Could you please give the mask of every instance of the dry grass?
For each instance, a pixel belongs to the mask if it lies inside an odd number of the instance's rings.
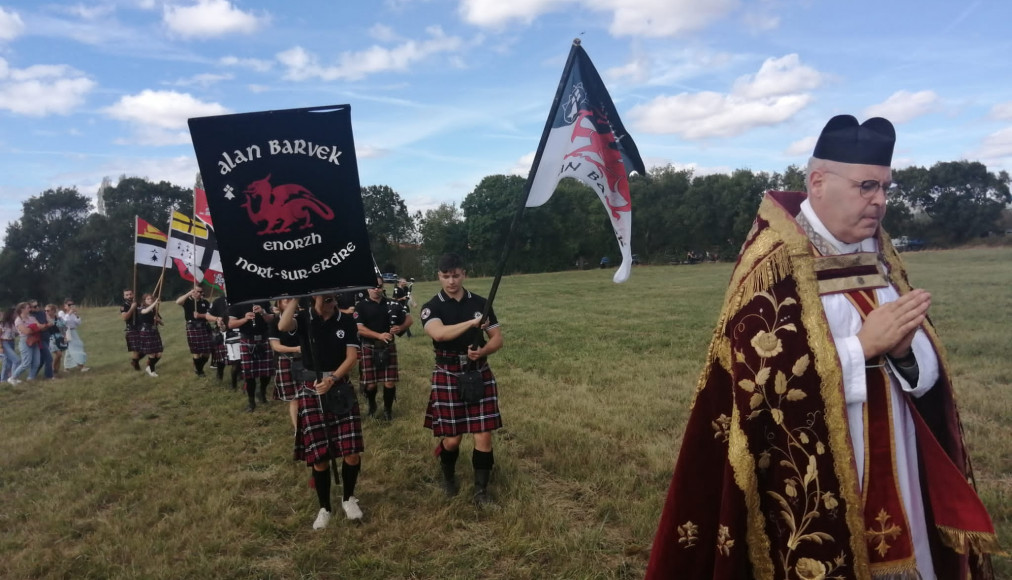
[[[180,308],[167,305],[166,355],[156,380],[128,369],[120,327],[113,309],[88,309],[82,329],[93,371],[49,382],[0,387],[0,578],[640,578],[643,571],[699,369],[730,271],[728,264],[637,268],[628,284],[613,285],[607,270],[510,277],[502,284],[496,310],[504,324],[506,347],[492,361],[500,382],[505,427],[495,437],[497,509],[477,510],[469,503],[470,443],[467,439],[458,469],[465,483],[461,496],[447,502],[436,488],[438,468],[430,453],[435,441],[421,426],[431,359],[428,339],[401,340],[402,381],[393,423],[365,422],[366,453],[357,493],[367,516],[360,525],[337,519],[322,533],[309,529],[317,508],[306,467],[291,461],[291,433],[283,403],[272,403],[246,415],[243,397],[219,383],[194,379],[185,349]],[[933,317],[947,346],[981,494],[1007,544],[1012,513],[1012,395],[1006,391],[1012,379],[1007,337],[1012,309],[1012,249],[984,249],[906,254],[914,283],[933,291]],[[997,562],[1002,577],[1012,577],[1012,564],[1004,557]],[[417,298],[433,294],[434,284],[417,284]],[[468,287],[484,294],[489,280],[473,280]]]

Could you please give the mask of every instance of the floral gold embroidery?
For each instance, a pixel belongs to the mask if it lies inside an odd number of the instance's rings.
[[[903,529],[895,524],[886,524],[892,517],[882,508],[875,519],[879,525],[879,530],[874,530],[870,528],[866,531],[866,536],[869,544],[875,544],[874,549],[879,553],[880,557],[885,557],[885,555],[892,546],[886,540],[894,540],[902,534]]]
[[[690,521],[687,521],[686,523],[677,527],[677,532],[679,536],[678,544],[684,544],[685,548],[693,547],[698,539],[698,526]]]
[[[731,418],[724,414],[721,414],[717,419],[711,422],[711,424],[715,432],[713,437],[720,440],[725,443],[728,441],[731,421]]]
[[[840,565],[799,557],[799,547],[807,542],[821,545],[835,541],[831,535],[816,529],[824,510],[829,511],[839,507],[839,499],[831,492],[823,491],[817,457],[826,454],[826,445],[820,438],[818,424],[824,418],[815,413],[788,415],[791,405],[806,398],[805,384],[801,379],[811,368],[810,354],[805,354],[792,361],[774,362],[784,351],[782,336],[786,333],[797,333],[797,327],[792,321],[798,308],[787,308],[798,304],[792,296],[779,301],[771,289],[755,293],[755,300],[769,302],[770,307],[757,308],[758,314],[750,314],[749,327],[760,326],[748,343],[754,351],[734,352],[738,370],[737,387],[747,394],[748,413],[746,421],[753,421],[767,413],[772,422],[768,428],[774,430],[766,437],[771,446],[759,452],[756,467],[765,470],[775,462],[783,470],[782,487],[765,492],[775,503],[774,511],[788,534],[784,550],[779,554],[782,571],[794,569],[798,577],[807,579],[826,578]],[[741,321],[735,329],[737,337],[744,338],[745,323]]]
[[[729,556],[731,549],[734,545],[734,540],[731,538],[729,528],[721,524],[718,529],[717,544],[718,551],[725,556]]]

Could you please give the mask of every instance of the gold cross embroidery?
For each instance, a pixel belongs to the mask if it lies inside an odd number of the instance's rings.
[[[879,530],[874,530],[870,528],[866,531],[866,537],[868,542],[872,544],[877,543],[874,548],[883,559],[891,546],[886,540],[894,540],[904,532],[901,527],[894,524],[886,525],[891,516],[882,508],[875,519],[879,524]]]

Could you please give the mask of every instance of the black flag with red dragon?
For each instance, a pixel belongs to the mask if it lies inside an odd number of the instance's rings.
[[[375,286],[373,262],[367,234],[348,104],[331,106],[206,117],[189,119],[190,131],[218,241],[228,298],[231,304],[273,298]]]

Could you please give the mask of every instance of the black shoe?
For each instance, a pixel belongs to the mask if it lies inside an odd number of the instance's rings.
[[[492,504],[493,500],[487,489],[490,477],[491,470],[487,469],[476,469],[474,473],[474,483],[475,483],[473,500],[476,506],[482,506]]]
[[[207,375],[204,372],[200,371],[195,371],[195,375],[199,378],[206,378]]]
[[[251,413],[255,411],[256,405],[254,402],[250,402],[246,408],[246,412]]]
[[[139,359],[131,359],[131,365],[134,370],[140,371],[141,369],[139,363]]]
[[[449,478],[451,479],[444,478],[441,483],[441,487],[446,497],[451,498],[456,496],[459,491],[459,487],[455,478]]]
[[[260,393],[258,396],[257,401],[262,404],[267,404],[267,402],[268,402],[264,393]]]
[[[390,410],[385,410],[383,411],[383,415],[382,417],[384,421],[392,421],[392,411]]]

